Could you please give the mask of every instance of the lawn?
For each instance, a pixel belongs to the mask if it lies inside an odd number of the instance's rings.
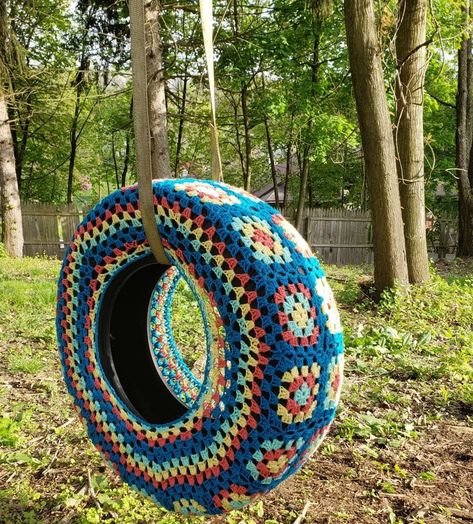
[[[321,523],[445,523],[473,521],[473,330],[473,263],[454,262],[432,268],[433,282],[415,289],[407,298],[395,293],[385,295],[377,306],[370,299],[368,268],[326,268],[341,309],[345,330],[347,365],[342,401],[333,431],[320,450],[297,475],[251,507],[224,517],[187,519],[164,511],[123,485],[103,463],[94,447],[88,442],[62,381],[54,330],[55,285],[60,262],[36,257],[19,261],[0,257],[0,482],[0,523],[170,523],[205,522],[234,524]],[[198,359],[202,334],[190,293],[181,293],[174,307],[176,338],[192,362]]]

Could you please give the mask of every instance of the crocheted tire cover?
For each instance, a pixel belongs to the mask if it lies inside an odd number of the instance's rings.
[[[163,275],[157,284],[151,299],[150,316],[150,331],[152,355],[161,378],[166,384],[168,388],[186,407],[190,407],[197,398],[203,384],[193,374],[182,357],[181,353],[174,340],[172,331],[171,318],[172,304],[177,285],[181,279],[181,274],[177,268],[172,266]],[[197,301],[206,328],[209,323],[208,314],[205,302],[195,289],[192,282],[186,279]],[[209,352],[210,335],[208,328],[206,331],[207,352]]]
[[[207,365],[201,385],[187,367],[178,369],[169,381],[162,373],[175,358],[177,347],[170,360],[158,352],[159,331],[165,324],[160,306],[169,307],[169,286],[174,278],[160,265],[163,277],[150,297],[149,346],[153,361],[174,397],[180,396],[179,385],[194,386],[194,393],[182,397],[183,412],[177,418],[162,423],[152,422],[134,409],[110,377],[102,351],[104,327],[102,320],[110,308],[106,295],[129,268],[152,259],[140,217],[137,187],[119,190],[100,202],[80,224],[66,253],[59,280],[57,310],[58,340],[66,384],[95,447],[126,483],[168,509],[187,514],[216,514],[246,505],[297,471],[316,449],[329,430],[339,400],[343,363],[343,341],[338,313],[331,291],[318,262],[298,232],[274,209],[248,193],[222,183],[185,179],[154,181],[156,223],[167,254],[176,271],[185,278],[197,294],[207,327]],[[164,404],[159,392],[145,392],[150,406]],[[173,346],[172,335],[161,347]],[[127,308],[118,301],[116,307]]]

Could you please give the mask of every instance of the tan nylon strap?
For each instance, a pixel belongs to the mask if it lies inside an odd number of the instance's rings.
[[[215,84],[214,71],[213,40],[213,15],[212,0],[200,0],[200,12],[204,46],[207,66],[210,95],[211,115],[211,131],[212,165],[212,179],[218,181],[223,180],[223,176],[221,158],[220,154],[216,116]]]
[[[144,0],[130,0],[129,4],[131,33],[131,49],[133,76],[133,102],[136,149],[136,158],[138,178],[139,206],[146,236],[156,260],[162,265],[170,265],[159,236],[156,220],[154,207],[152,183],[151,149],[148,107],[148,83],[146,61],[145,21]]]

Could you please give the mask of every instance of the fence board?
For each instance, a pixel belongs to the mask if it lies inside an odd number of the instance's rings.
[[[60,216],[60,231],[62,239],[66,245],[69,243],[73,236],[78,224],[80,223],[83,217],[83,213],[75,209],[69,208],[68,212],[62,212]]]
[[[308,209],[306,213],[306,224],[305,228],[307,240],[312,249],[320,259],[327,263],[340,265],[372,263],[373,255],[371,233],[371,218],[368,212],[346,210],[340,209]]]
[[[23,203],[22,206],[24,241],[24,256],[45,255],[53,257],[62,258],[64,254],[66,246],[72,237],[74,231],[81,218],[81,213],[72,206],[59,207],[49,204]]]

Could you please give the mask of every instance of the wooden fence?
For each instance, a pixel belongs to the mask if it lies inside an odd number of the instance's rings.
[[[365,211],[338,209],[306,209],[304,215],[300,233],[305,237],[314,253],[324,262],[339,265],[350,265],[369,264],[373,262],[373,235],[370,211]],[[449,217],[437,217],[426,224],[429,256],[433,261],[442,258],[454,258],[458,242],[456,224],[456,220]]]
[[[301,233],[306,238],[314,253],[325,263],[341,265],[353,264],[353,265],[373,263],[372,226],[369,212],[335,209],[306,209]],[[22,204],[25,245],[24,253],[27,257],[39,254],[62,258],[77,225],[82,219],[83,213],[72,206],[58,207],[47,204]],[[454,221],[449,220],[436,220],[435,227],[428,231],[430,256],[434,259],[446,256],[454,256],[456,249],[456,234]]]
[[[429,255],[434,261],[438,259],[451,259],[455,258],[458,242],[457,218],[445,217],[435,221],[428,233],[428,243]]]
[[[372,226],[369,212],[333,209],[310,209],[306,211],[304,231],[301,232],[305,237],[314,253],[326,263],[339,265],[354,264],[367,264],[373,262]]]
[[[22,207],[24,238],[24,256],[31,256],[39,254],[62,258],[66,247],[70,241],[76,228],[82,217],[82,212],[71,206],[58,207],[48,204],[35,204],[23,203]]]
[[[325,263],[340,265],[352,265],[369,264],[373,262],[372,226],[370,213],[366,211],[339,209],[309,209],[304,209],[302,224],[300,232],[307,241],[315,255]],[[287,218],[294,224],[292,217]],[[282,209],[278,210],[287,215],[291,213],[284,213]]]

